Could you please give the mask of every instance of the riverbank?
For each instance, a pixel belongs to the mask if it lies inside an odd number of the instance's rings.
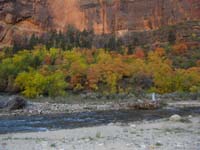
[[[131,150],[135,149],[140,150],[175,150],[173,149],[182,150],[184,149],[189,150],[198,150],[200,146],[200,115],[195,116],[187,116],[182,119],[186,120],[188,121],[171,121],[168,119],[163,119],[151,121],[144,121],[134,122],[126,124],[120,123],[111,123],[107,125],[103,125],[94,127],[71,129],[54,131],[50,131],[35,133],[19,133],[0,135],[0,150],[36,150],[34,149],[41,150],[68,150],[66,149],[75,150]]]
[[[69,149],[74,150],[146,150],[175,150],[173,149],[181,150],[186,149],[197,150],[200,146],[200,115],[199,111],[200,105],[200,100],[186,100],[158,99],[159,104],[164,104],[162,109],[154,110],[133,110],[132,106],[136,103],[142,103],[149,100],[147,99],[136,99],[132,98],[123,100],[104,100],[99,101],[95,100],[79,101],[71,101],[59,102],[54,99],[54,103],[53,101],[42,98],[42,100],[34,101],[29,100],[27,105],[24,109],[8,111],[4,110],[0,113],[1,123],[3,124],[2,129],[6,131],[0,134],[0,150],[65,150]],[[181,119],[177,121],[170,121],[169,117],[175,113],[182,115]],[[126,114],[126,113],[119,110],[132,110]],[[13,131],[5,129],[9,129],[8,124],[12,127]],[[182,108],[189,108],[189,112],[187,109],[182,111]],[[83,120],[86,125],[81,125],[81,124]],[[34,131],[40,131],[40,129],[44,132],[31,132]],[[3,99],[9,98],[11,96],[5,97],[4,95]],[[21,133],[26,131],[30,133]],[[94,123],[99,120],[101,122]],[[43,126],[47,128],[39,128]],[[108,113],[105,111],[111,111]],[[117,118],[114,114],[118,116]]]
[[[1,109],[0,112],[0,117],[9,116],[20,116],[27,115],[25,116],[42,115],[52,114],[71,113],[85,112],[100,111],[122,110],[139,109],[155,109],[165,107],[175,107],[177,108],[182,107],[180,108],[189,107],[200,107],[200,100],[195,100],[180,98],[176,96],[172,95],[157,96],[157,101],[155,102],[151,101],[151,96],[142,98],[138,98],[133,96],[133,95],[126,96],[110,97],[101,97],[97,99],[98,95],[76,95],[78,96],[59,97],[55,98],[43,97],[36,99],[26,99],[27,103],[26,107],[24,109],[14,110],[11,111],[6,109]],[[9,100],[9,99],[14,96],[6,95],[1,95],[0,97],[0,101],[4,101]]]

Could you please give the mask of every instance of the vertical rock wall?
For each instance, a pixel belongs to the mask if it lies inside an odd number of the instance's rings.
[[[200,17],[200,0],[0,0],[0,47],[6,46],[12,44],[13,40],[24,35],[30,35],[33,33],[40,35],[49,30],[60,30],[62,31],[70,24],[81,30],[85,29],[89,30],[93,29],[96,34],[103,34],[114,33],[119,36],[123,36],[128,32],[140,32],[159,29],[161,26],[171,25],[187,21],[191,21],[195,20],[199,21]]]

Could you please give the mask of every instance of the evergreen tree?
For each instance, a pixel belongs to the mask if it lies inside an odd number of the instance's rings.
[[[117,45],[116,40],[114,36],[111,36],[108,42],[107,47],[109,50],[116,50],[116,43]]]
[[[36,46],[38,43],[39,45],[39,41],[38,38],[34,35],[36,34],[33,34],[30,39],[27,46],[27,49],[33,49],[35,45]]]
[[[170,30],[168,36],[168,41],[170,44],[174,44],[176,40],[176,31],[174,30]]]

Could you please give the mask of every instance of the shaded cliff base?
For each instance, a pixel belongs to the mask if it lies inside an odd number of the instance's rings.
[[[163,26],[162,28],[155,30],[146,31],[142,31],[136,32],[131,30],[119,31],[115,33],[111,34],[95,35],[93,31],[80,31],[74,27],[70,26],[66,27],[66,32],[51,31],[44,33],[22,34],[23,35],[18,34],[12,36],[13,40],[9,42],[11,44],[5,43],[0,45],[0,49],[7,47],[13,47],[17,50],[26,49],[33,49],[33,47],[39,44],[44,45],[48,47],[55,47],[65,49],[70,49],[74,47],[87,48],[93,48],[91,47],[100,48],[106,48],[112,50],[116,50],[121,48],[119,47],[125,46],[131,48],[138,46],[148,46],[150,47],[154,44],[160,44],[170,42],[170,36],[173,36],[172,42],[189,41],[195,41],[200,42],[200,21],[188,21],[186,22],[180,23],[176,25],[167,26]],[[74,33],[75,37],[71,41],[65,38],[72,38],[70,37],[66,37],[67,33],[71,37],[70,32]],[[74,41],[78,39],[79,43],[74,45]]]

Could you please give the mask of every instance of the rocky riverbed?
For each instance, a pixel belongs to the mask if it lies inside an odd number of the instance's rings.
[[[26,115],[28,116],[37,115],[68,113],[86,112],[97,111],[119,110],[140,109],[145,109],[150,110],[165,107],[200,107],[200,100],[181,100],[183,99],[174,100],[169,97],[162,97],[158,98],[156,102],[152,102],[150,98],[146,98],[140,99],[133,96],[125,97],[124,99],[119,97],[119,99],[113,98],[115,99],[96,99],[96,94],[94,99],[91,95],[89,98],[88,98],[84,96],[78,98],[78,100],[77,101],[77,97],[59,98],[52,99],[50,98],[44,98],[33,100],[25,99],[26,103],[26,106],[22,109],[11,110],[6,108],[4,109],[0,109],[0,117],[7,116],[17,116]],[[18,98],[18,96],[4,96],[0,95],[0,105],[2,101],[8,101],[16,97]]]
[[[183,118],[177,120],[169,119],[163,119],[152,121],[144,121],[134,122],[126,124],[120,123],[111,123],[107,125],[103,125],[94,127],[71,129],[54,131],[50,131],[35,133],[17,133],[0,135],[0,150],[176,150],[199,150],[200,144],[200,116],[199,115],[195,116],[187,116]]]
[[[200,100],[177,100],[163,99],[157,101],[160,103],[155,103],[155,106],[159,108],[155,110],[135,110],[135,108],[150,108],[155,109],[154,104],[153,107],[147,100],[133,99],[132,98],[128,100],[116,101],[113,100],[105,101],[67,102],[62,103],[45,100],[39,102],[26,100],[26,106],[22,109],[15,110],[3,109],[0,112],[0,132],[0,150],[74,150],[142,150],[193,150],[199,150],[200,144]],[[10,97],[0,96],[0,101],[11,98]],[[46,129],[41,132],[37,129]],[[162,105],[164,100],[165,105]],[[40,132],[31,132],[33,131],[38,131]]]
[[[44,114],[49,114],[70,113],[84,112],[99,111],[118,110],[139,109],[155,109],[160,107],[160,103],[158,102],[152,102],[148,100],[134,100],[136,99],[128,100],[116,100],[118,101],[113,100],[101,101],[102,100],[97,101],[97,100],[79,101],[74,100],[74,102],[67,101],[63,102],[62,99],[64,98],[60,98],[58,101],[52,102],[52,99],[48,100],[42,100],[38,102],[31,100],[26,100],[22,97],[18,96],[9,96],[1,98],[0,99],[0,107],[2,103],[6,103],[2,105],[5,105],[5,108],[1,109],[0,110],[0,117],[3,116],[13,116],[28,115],[28,116]],[[23,109],[10,109],[10,107],[13,107],[13,102],[15,104],[14,105],[18,105],[18,99],[20,99],[25,103],[24,101],[26,101],[26,106],[23,107]],[[9,105],[10,101],[12,101],[12,106],[7,106],[8,104]],[[19,102],[19,106],[21,105]]]

